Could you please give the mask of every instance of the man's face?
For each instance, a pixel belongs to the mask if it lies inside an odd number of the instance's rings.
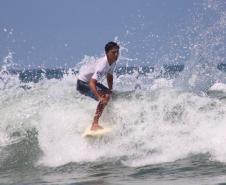
[[[107,57],[109,62],[113,63],[114,62],[118,59],[119,53],[119,49],[118,48],[114,48],[110,50],[109,50],[107,54],[106,52]]]

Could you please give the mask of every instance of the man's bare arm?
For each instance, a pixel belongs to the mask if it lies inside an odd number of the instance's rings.
[[[98,99],[99,101],[101,99],[101,95],[98,93],[96,85],[97,84],[97,80],[93,79],[92,78],[89,82],[89,86],[91,90]]]
[[[107,74],[107,81],[109,89],[112,90],[113,86],[113,75],[111,74]]]

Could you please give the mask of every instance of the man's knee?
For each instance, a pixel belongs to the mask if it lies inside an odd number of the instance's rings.
[[[110,99],[111,95],[109,94],[105,94],[104,96],[105,100],[104,105],[107,105]]]
[[[105,96],[108,102],[110,100],[111,96],[111,94],[106,94]]]

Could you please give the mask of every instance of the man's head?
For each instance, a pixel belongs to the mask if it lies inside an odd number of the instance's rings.
[[[114,63],[118,58],[119,54],[119,48],[120,48],[118,44],[115,42],[111,42],[113,41],[109,42],[105,45],[105,52],[107,56],[108,60],[110,64]]]

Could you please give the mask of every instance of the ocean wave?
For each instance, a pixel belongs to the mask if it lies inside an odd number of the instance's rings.
[[[61,80],[48,80],[37,83],[29,90],[10,88],[0,92],[1,104],[0,115],[1,113],[1,123],[0,132],[5,133],[4,137],[8,139],[1,139],[1,152],[3,152],[5,157],[2,162],[4,168],[16,168],[26,164],[28,159],[29,165],[60,166],[71,162],[80,163],[103,160],[108,161],[118,161],[122,164],[128,166],[141,166],[165,162],[169,162],[199,154],[208,154],[213,159],[218,161],[225,162],[226,150],[224,150],[226,109],[224,102],[204,96],[199,96],[193,93],[181,91],[174,88],[171,83],[167,83],[162,80],[153,80],[147,89],[128,91],[129,85],[127,91],[115,91],[116,94],[104,112],[100,122],[104,126],[109,126],[113,128],[112,133],[102,139],[90,141],[81,137],[82,132],[92,121],[97,103],[90,98],[79,94],[75,89],[76,79],[72,76],[70,77],[65,77]],[[116,81],[116,89],[120,90],[121,83]],[[18,161],[15,165],[11,165],[14,160]],[[23,158],[16,159],[17,154]]]

